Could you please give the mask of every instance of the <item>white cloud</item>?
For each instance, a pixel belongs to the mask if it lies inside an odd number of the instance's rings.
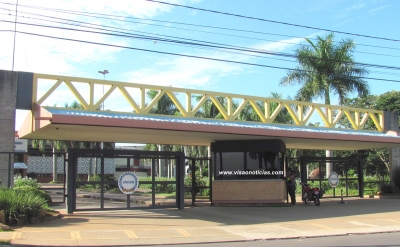
[[[347,11],[358,10],[365,7],[365,4],[363,3],[360,3],[353,5],[345,9]]]
[[[15,42],[15,54],[14,71],[29,71],[37,73],[70,75],[79,76],[85,75],[84,65],[100,61],[104,63],[111,63],[116,61],[116,55],[122,49],[95,45],[89,45],[81,43],[41,37],[17,33]],[[39,0],[35,1],[25,0],[19,0],[18,13],[18,22],[44,23],[56,26],[66,26],[48,21],[40,21],[33,18],[45,18],[36,15],[38,14],[82,21],[88,21],[88,17],[82,16],[66,15],[55,11],[49,11],[49,7],[66,11],[70,10],[91,13],[144,18],[151,18],[163,13],[171,11],[173,7],[161,4],[138,0],[116,0],[112,1],[98,0]],[[13,62],[14,34],[14,28],[15,0],[4,0],[0,5],[1,19],[12,23],[0,22],[1,43],[0,50],[0,69],[11,70]],[[70,33],[71,31],[44,28],[17,24],[17,30],[26,32],[42,34],[51,36],[85,40],[93,40],[100,43],[108,43],[125,46],[127,42],[116,38],[81,32]],[[16,129],[18,129],[26,113],[22,111],[17,111]],[[113,21],[100,19],[94,22],[91,18],[91,23],[100,25],[104,23],[108,25]],[[182,4],[186,2],[193,3],[199,2],[201,0],[175,0],[169,2]],[[37,7],[47,8],[47,10],[35,8]]]
[[[210,87],[216,79],[222,77],[236,73],[240,73],[244,70],[248,71],[249,66],[237,64],[184,57],[176,57],[170,56],[161,58],[150,67],[130,72],[125,74],[126,81],[137,83],[188,88],[203,89]],[[279,52],[289,48],[303,41],[305,38],[294,38],[276,42],[272,42],[257,44],[249,48],[263,50],[273,52]],[[220,52],[212,52],[207,54],[203,53],[193,55],[242,62],[250,62],[254,61],[254,57],[237,54],[224,53]]]
[[[112,63],[116,61],[116,54],[122,49],[103,46],[86,44],[77,42],[65,41],[17,33],[15,47],[15,61],[14,69],[21,71],[29,71],[38,73],[59,74],[85,76],[86,72],[82,70],[82,65],[100,61],[103,63]],[[51,25],[59,27],[67,26],[48,21],[41,21],[34,18],[46,18],[31,14],[36,14],[71,19],[78,21],[88,21],[86,16],[67,15],[46,10],[35,8],[38,7],[87,12],[100,14],[137,17],[153,17],[161,13],[170,11],[172,7],[167,5],[159,4],[146,1],[117,0],[113,1],[97,0],[84,1],[78,0],[54,0],[50,1],[44,0],[34,2],[26,0],[20,0],[18,9],[19,13],[18,21],[31,23]],[[16,29],[19,31],[72,39],[76,39],[124,46],[128,44],[126,41],[108,36],[94,34],[82,32],[77,32],[18,24]],[[0,50],[0,69],[11,70],[12,66],[14,36],[13,32],[6,32],[2,31],[2,42]],[[12,23],[0,22],[0,30],[14,30],[14,24],[15,2],[8,0],[12,5],[0,5],[10,10],[2,10],[0,13],[5,13],[8,17],[3,15],[3,19]],[[93,24],[101,24],[106,23],[108,26],[112,21],[99,19],[93,23],[92,17],[90,21]],[[183,0],[170,1],[177,3],[183,3]],[[117,27],[121,28],[121,24]],[[55,19],[49,19],[55,21]]]
[[[304,38],[291,38],[293,39],[280,40],[282,41],[274,42],[270,42],[257,45],[254,47],[252,48],[268,51],[279,52],[285,50],[298,44],[302,42],[306,42]]]
[[[367,13],[374,13],[378,11],[382,10],[391,6],[392,5],[384,5],[386,6],[381,6],[377,8],[371,10]]]
[[[153,67],[130,72],[125,75],[125,76],[129,82],[157,85],[178,87],[191,88],[204,88],[210,85],[213,80],[217,77],[220,77],[230,73],[236,72],[241,69],[239,65],[231,64],[221,62],[185,57],[169,57],[167,58],[163,58],[156,62]],[[203,55],[206,57],[215,57],[216,54]],[[224,55],[219,55],[222,60]]]

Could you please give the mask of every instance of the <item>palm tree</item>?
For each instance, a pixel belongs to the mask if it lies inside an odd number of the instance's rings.
[[[333,42],[334,34],[330,33],[324,38],[317,36],[318,42],[314,43],[306,37],[306,41],[310,44],[308,46],[304,45],[296,50],[296,56],[299,64],[297,68],[292,70],[287,71],[287,75],[281,79],[280,85],[289,86],[299,84],[301,87],[296,94],[295,99],[301,101],[312,101],[322,97],[328,106],[331,102],[330,93],[338,94],[339,104],[343,104],[350,93],[357,92],[360,97],[368,95],[369,91],[369,87],[366,81],[362,77],[368,73],[365,67],[357,65],[353,58],[352,53],[355,49],[355,43],[350,39],[346,39],[339,42]],[[332,169],[327,163],[327,177]],[[327,149],[326,156],[332,157],[332,152]]]
[[[295,100],[306,101],[311,101],[320,98],[324,98],[326,104],[331,104],[330,92],[337,93],[339,100],[339,104],[343,104],[346,97],[355,91],[361,96],[368,95],[369,89],[368,83],[361,78],[369,73],[365,67],[359,66],[355,63],[352,54],[355,48],[355,43],[350,39],[343,40],[336,44],[333,40],[335,34],[331,33],[324,38],[317,36],[318,41],[315,45],[310,39],[306,38],[306,40],[311,46],[304,45],[296,51],[296,55],[299,65],[296,69],[288,71],[286,76],[281,80],[280,85],[286,86],[290,86],[298,84],[302,86],[295,96]]]
[[[177,109],[170,97],[165,94],[157,101],[157,102],[150,111],[150,113],[154,114],[167,115],[175,115],[177,111]],[[170,163],[166,164],[165,160],[158,159],[158,170],[157,172],[159,177],[164,176],[162,175],[168,174],[168,170],[171,170],[171,166]],[[173,149],[172,145],[152,144],[147,144],[144,150],[163,151],[169,151]],[[148,96],[152,101],[159,93],[159,92],[155,90],[150,90],[145,94],[147,94],[147,98]],[[167,168],[168,166],[167,172],[165,169],[167,164]]]

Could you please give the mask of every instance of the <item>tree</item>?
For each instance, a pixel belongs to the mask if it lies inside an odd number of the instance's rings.
[[[296,94],[295,100],[304,101],[312,101],[323,97],[326,106],[331,104],[331,92],[338,95],[339,104],[343,104],[347,96],[355,91],[361,97],[369,94],[369,87],[367,82],[361,78],[368,73],[365,67],[357,65],[353,58],[352,53],[355,49],[355,43],[350,39],[345,39],[338,43],[334,42],[334,34],[330,33],[324,38],[317,36],[318,41],[314,44],[310,39],[305,38],[309,45],[304,45],[296,50],[296,56],[299,64],[297,68],[292,70],[287,71],[287,75],[281,79],[280,85],[289,86],[299,84],[301,87]],[[327,176],[332,169],[332,165],[327,162]],[[332,152],[327,149],[326,156],[332,157]]]
[[[338,43],[333,42],[334,34],[332,33],[323,38],[317,36],[318,42],[314,44],[310,39],[306,38],[309,46],[304,45],[300,48],[296,50],[296,55],[299,65],[296,69],[289,70],[286,76],[281,80],[280,85],[289,86],[300,84],[301,86],[295,97],[296,100],[305,101],[312,101],[322,97],[328,106],[331,102],[330,92],[332,92],[338,95],[339,100],[339,104],[343,104],[345,99],[350,93],[357,92],[360,97],[369,94],[369,87],[366,81],[361,78],[369,73],[365,67],[357,65],[352,57],[352,53],[355,48],[355,43],[350,39],[343,40]]]
[[[351,98],[346,99],[344,105],[359,108],[371,109],[394,112],[400,115],[400,91],[393,91],[395,90],[379,95],[368,95],[364,97],[360,98]],[[374,149],[368,150],[368,154],[366,158],[366,164],[364,165],[367,169],[367,172],[371,172],[375,173],[380,170],[381,175],[391,174],[392,168],[389,159],[389,148],[380,148],[378,149]],[[376,130],[371,119],[366,123],[367,129]],[[342,120],[340,123],[345,126],[349,126],[351,124],[347,121]],[[386,166],[386,171],[381,168],[385,168]]]

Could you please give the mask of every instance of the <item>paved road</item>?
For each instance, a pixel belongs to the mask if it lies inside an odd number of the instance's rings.
[[[270,240],[266,241],[264,240],[240,242],[211,243],[203,244],[188,244],[172,245],[170,246],[189,247],[244,247],[242,246],[251,247],[261,247],[265,246],[284,247],[300,247],[304,246],[309,247],[340,247],[344,246],[349,247],[370,247],[374,246],[391,247],[400,246],[400,232],[394,233],[381,233],[367,234],[351,235],[327,237],[307,238],[286,239],[276,240]]]
[[[354,199],[347,199],[348,204],[339,204],[339,199],[325,199],[321,202],[321,206],[298,204],[292,207],[188,207],[183,210],[171,209],[140,209],[113,211],[99,211],[77,212],[71,215],[67,214],[61,219],[44,222],[39,224],[15,227],[15,232],[0,232],[0,239],[11,239],[13,244],[47,246],[115,246],[120,245],[125,246],[142,245],[205,243],[239,241],[271,240],[278,239],[352,234],[400,231],[400,200],[394,199]]]

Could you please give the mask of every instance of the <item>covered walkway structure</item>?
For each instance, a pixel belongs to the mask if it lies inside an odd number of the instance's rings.
[[[90,141],[192,145],[200,145],[209,146],[212,141],[237,140],[281,139],[288,148],[311,149],[350,150],[399,146],[400,142],[398,128],[393,130],[393,114],[370,109],[362,109],[270,98],[266,98],[196,90],[148,85],[50,75],[24,73],[25,77],[18,84],[26,89],[18,94],[25,102],[23,109],[31,110],[19,132],[21,138],[34,139]],[[169,98],[179,111],[173,115],[160,115],[151,110],[165,97]],[[212,103],[218,110],[221,118],[211,120],[203,110]],[[245,110],[255,112],[259,121],[244,121]],[[84,109],[62,107],[66,104],[71,104],[75,99]],[[281,114],[287,114],[291,119],[284,122],[278,122]],[[150,90],[157,93],[153,100],[147,96]],[[318,127],[309,126],[311,122],[318,122],[322,125]],[[48,107],[52,102],[56,102],[61,107]],[[99,93],[102,87],[106,88],[104,94]],[[373,126],[373,130],[367,129],[367,125]],[[342,125],[340,121],[348,123],[348,126]]]
[[[6,131],[14,127],[15,117],[14,109],[25,109],[30,111],[19,133],[21,138],[31,139],[64,140],[104,142],[149,143],[162,144],[197,145],[210,146],[211,142],[232,141],[248,141],[257,140],[261,141],[278,140],[284,144],[285,148],[329,150],[356,150],[386,147],[392,148],[391,160],[400,163],[400,142],[398,118],[395,114],[371,109],[363,109],[259,97],[168,87],[72,77],[21,72],[0,71],[1,98],[0,116],[7,116],[7,127],[1,129],[5,135],[1,135],[6,141],[2,151],[11,151],[14,140],[14,130],[11,139]],[[169,99],[174,105],[177,111],[168,115],[160,115],[156,109],[165,99]],[[211,105],[218,113],[219,119],[207,118],[207,110]],[[78,103],[78,108],[64,106],[74,101]],[[249,121],[249,111],[253,114],[258,121]],[[317,122],[321,124],[317,127],[309,125]],[[281,116],[286,116],[285,121],[280,123]]]

